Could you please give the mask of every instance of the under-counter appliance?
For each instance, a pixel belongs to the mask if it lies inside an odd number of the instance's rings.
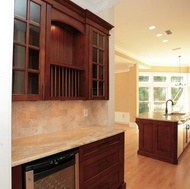
[[[30,162],[23,165],[23,173],[24,183],[25,189],[78,189],[79,178],[78,177],[78,149],[74,149],[66,151],[54,155]]]

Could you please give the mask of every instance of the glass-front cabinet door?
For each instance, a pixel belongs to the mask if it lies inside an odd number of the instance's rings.
[[[15,0],[14,23],[14,33],[13,56],[13,84],[12,86],[13,100],[35,100],[43,98],[43,85],[44,81],[43,75],[45,59],[45,14],[45,3],[38,0]]]
[[[91,32],[91,37],[92,43],[91,48],[92,50],[90,58],[91,65],[90,68],[92,73],[90,77],[91,95],[90,99],[108,99],[108,36],[98,30],[92,29]]]

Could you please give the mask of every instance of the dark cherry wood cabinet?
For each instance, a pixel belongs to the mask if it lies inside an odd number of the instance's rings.
[[[86,77],[87,63],[85,55],[86,55],[85,43],[86,41],[85,28],[85,24],[83,14],[83,10],[79,8],[78,13],[71,9],[67,10],[69,8],[59,4],[55,4],[47,6],[47,23],[46,44],[47,42],[46,51],[46,99],[58,99],[62,100],[73,99],[87,99],[86,91],[87,83]],[[68,16],[68,10],[71,13]]]
[[[22,175],[22,165],[17,165],[19,166],[12,167],[12,189],[23,189],[23,187],[22,182],[23,184]]]
[[[98,99],[109,99],[109,63],[108,58],[109,44],[108,40],[109,36],[109,31],[113,26],[89,11],[83,9],[69,0],[64,1],[58,0],[25,0],[23,1],[19,0],[15,2],[14,42],[13,55],[13,100],[59,100]]]
[[[14,24],[14,33],[13,56],[13,68],[12,79],[13,77],[12,86],[13,100],[41,100],[43,97],[44,70],[45,58],[45,31],[46,5],[43,1],[37,0],[19,0],[15,1]]]
[[[88,59],[89,65],[89,99],[105,100],[109,99],[109,32],[112,28],[113,26],[98,17],[87,10],[86,9],[87,20],[88,40],[89,40],[88,44],[89,44],[88,48],[89,52],[89,61]]]
[[[176,164],[178,163],[177,150],[178,146],[177,142],[178,140],[177,135],[178,137],[178,126],[177,122],[163,121],[147,119],[142,119],[136,118],[136,122],[138,126],[139,130],[139,145],[138,154],[164,161],[169,163]]]
[[[124,132],[119,134],[87,144],[79,147],[79,188],[82,189],[126,189],[126,184],[124,181]],[[19,166],[12,167],[12,189],[24,189],[23,183],[22,176],[22,165],[17,165]]]
[[[99,189],[103,188],[112,189],[123,189],[127,187],[124,181],[124,133],[122,133],[102,140],[85,145],[79,148],[79,189]]]

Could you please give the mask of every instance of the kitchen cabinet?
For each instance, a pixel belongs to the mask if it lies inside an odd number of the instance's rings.
[[[13,57],[13,100],[86,100],[90,99],[97,100],[104,100],[109,99],[109,62],[108,58],[109,50],[109,32],[113,26],[89,11],[82,8],[70,1],[52,0],[33,0],[35,1],[25,0],[24,1],[19,0],[15,2],[14,46]]]
[[[109,49],[109,31],[112,27],[110,24],[104,21],[90,12],[86,10],[86,14],[90,19],[87,20],[88,25],[89,41],[89,48],[88,46],[89,52],[89,98],[91,99],[95,99],[104,100],[109,99]]]
[[[22,183],[23,183],[22,178],[22,165],[17,165],[19,166],[12,167],[12,189],[21,189],[23,188]]]
[[[85,145],[79,148],[79,189],[99,189],[103,188],[114,189],[118,188],[122,189],[126,188],[124,181],[124,134],[122,133],[102,140]]]
[[[83,13],[81,8],[76,14],[73,9],[69,10],[71,15],[75,16],[68,16],[67,10],[64,6],[57,4],[52,5],[47,5],[47,29],[46,44],[47,42],[46,51],[46,71],[47,75],[46,82],[46,99],[58,99],[62,100],[73,99],[86,99],[87,97],[85,92],[87,85],[87,81],[85,76],[87,68],[86,60],[85,53],[86,55],[85,42],[85,27],[84,18],[80,15]]]
[[[142,119],[136,118],[136,122],[138,126],[139,130],[139,145],[138,154],[146,156],[163,161],[174,164],[178,163],[177,151],[178,145],[177,140],[178,142],[177,136],[178,138],[178,123],[177,121],[171,122],[173,121],[165,121],[146,119]]]
[[[43,1],[37,0],[29,1],[31,0],[15,0],[14,25],[14,33],[13,56],[13,77],[12,86],[13,100],[41,100],[43,97],[44,69],[45,57],[45,25],[46,9],[46,5]]]
[[[109,137],[103,138],[99,140],[95,140],[95,142],[88,142],[82,145],[76,144],[76,146],[72,135],[72,142],[71,146],[75,146],[77,148],[79,147],[79,162],[77,159],[77,163],[79,170],[79,188],[81,189],[85,188],[92,189],[101,189],[105,188],[110,189],[126,189],[126,184],[124,181],[124,132],[118,133],[113,135]],[[22,184],[22,165],[17,163],[12,169],[12,189],[20,189],[24,188]],[[89,137],[86,138],[83,134],[85,141],[89,141]],[[48,142],[47,146],[51,146],[50,143],[52,143],[52,139],[51,142]],[[54,140],[60,140],[57,138],[54,136]],[[64,138],[60,137],[61,142]],[[94,136],[93,132],[90,138]],[[81,129],[79,134],[81,137]],[[69,136],[64,140],[68,140]],[[66,145],[68,150],[68,143],[67,145]],[[53,153],[55,150],[53,147]],[[23,163],[28,163],[27,161]],[[60,147],[63,149],[63,146]],[[44,147],[44,140],[43,145]],[[41,158],[41,154],[40,155]]]

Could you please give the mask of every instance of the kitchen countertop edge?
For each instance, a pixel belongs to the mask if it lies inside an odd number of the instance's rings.
[[[98,141],[99,140],[119,134],[125,132],[125,130],[121,129],[116,129],[115,127],[101,126],[86,126],[88,127],[83,127],[75,129],[59,131],[55,132],[38,135],[31,136],[15,139],[12,140],[12,167],[16,166],[35,160],[55,154],[64,151],[79,147],[83,145]]]
[[[180,123],[178,122],[183,122],[187,121],[190,117],[190,113],[186,113],[185,115],[166,115],[162,112],[146,112],[144,113],[140,114],[135,118],[141,119],[145,119],[154,120],[163,121],[176,122]]]

